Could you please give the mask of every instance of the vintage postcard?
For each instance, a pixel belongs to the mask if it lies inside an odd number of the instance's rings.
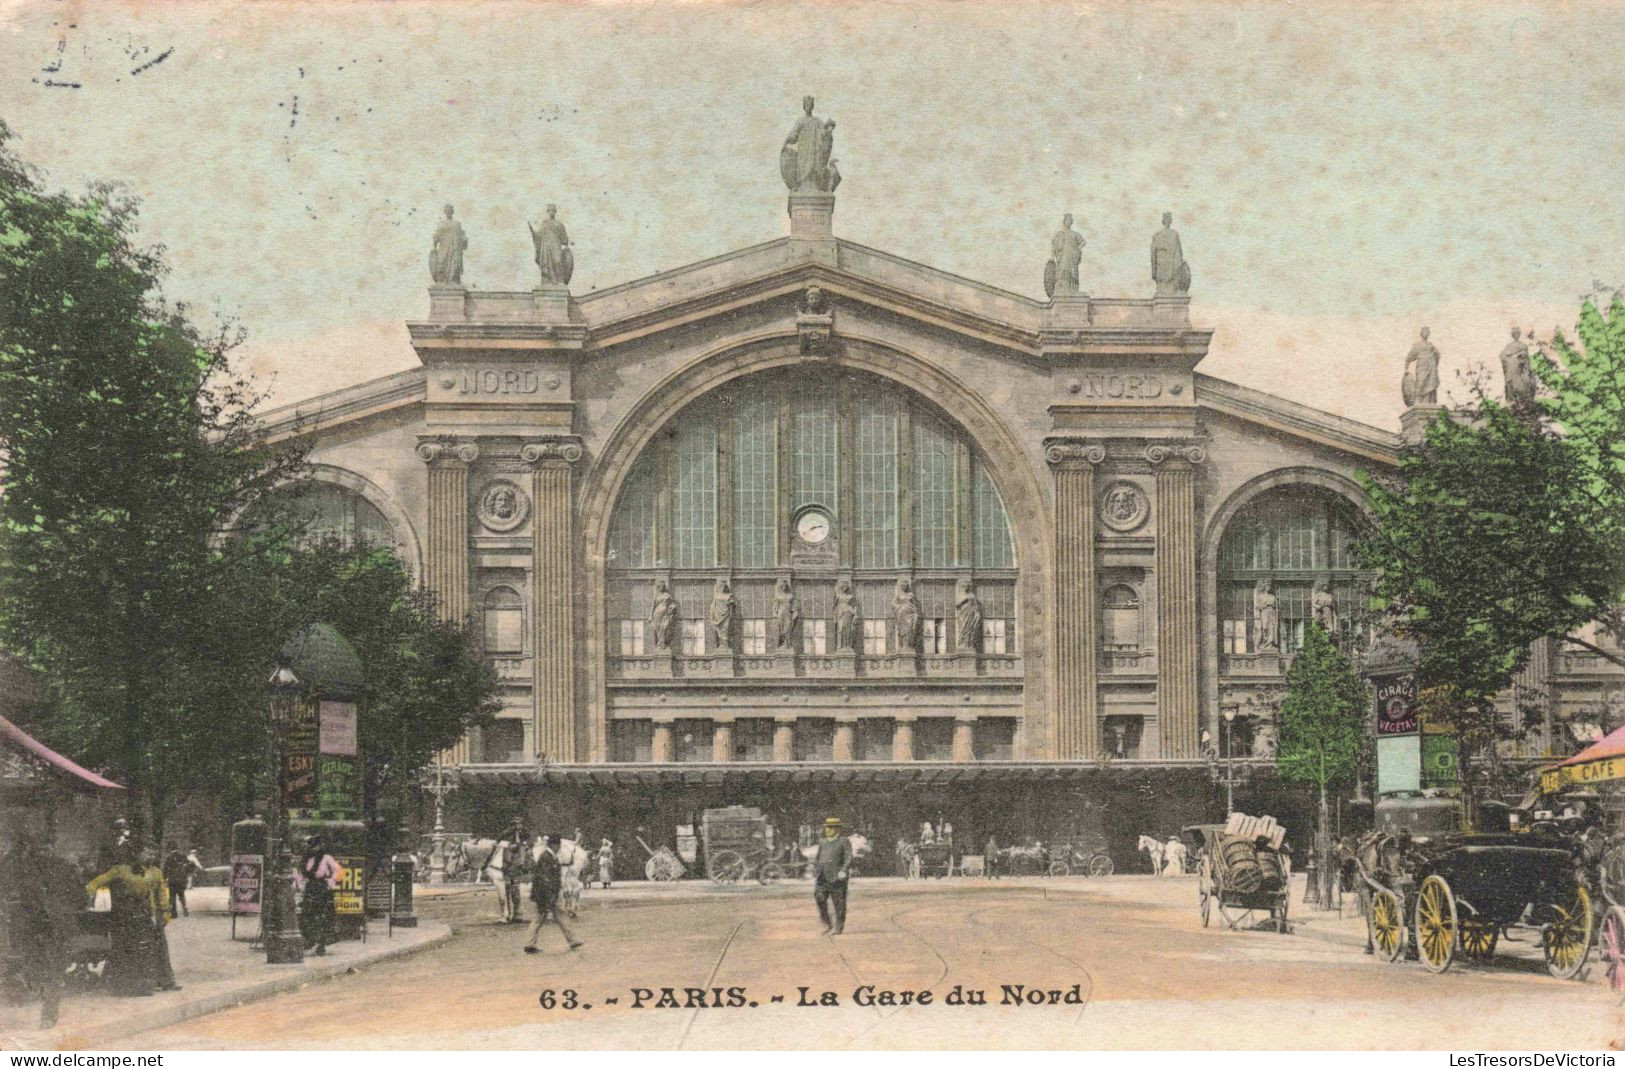
[[[1085,1050],[1610,1051],[1625,1035],[1625,238],[1625,83],[1618,2],[453,2],[0,2],[0,1051]]]

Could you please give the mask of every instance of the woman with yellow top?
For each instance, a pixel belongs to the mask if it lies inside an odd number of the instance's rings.
[[[118,862],[86,885],[87,894],[93,895],[104,888],[109,891],[112,903],[112,949],[109,980],[115,993],[127,996],[148,996],[156,989],[169,990],[177,989],[169,962],[163,927],[169,920],[167,895],[161,871],[127,844],[118,848]]]

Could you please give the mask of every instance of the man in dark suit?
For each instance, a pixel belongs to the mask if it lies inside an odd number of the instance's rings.
[[[559,835],[548,835],[535,863],[530,895],[535,911],[535,918],[530,926],[528,940],[524,948],[525,953],[538,953],[539,949],[536,945],[543,925],[550,915],[564,936],[572,951],[583,945],[567,925],[558,907],[559,898],[562,887],[561,869],[557,854],[561,839]]]
[[[842,934],[845,922],[848,885],[853,858],[853,851],[850,840],[844,832],[844,825],[839,818],[831,817],[825,820],[814,863],[815,875],[815,901],[821,918],[825,925],[824,934]]]

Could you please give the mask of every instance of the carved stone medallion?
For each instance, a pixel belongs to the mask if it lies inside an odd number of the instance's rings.
[[[1146,494],[1136,485],[1126,482],[1119,482],[1109,485],[1104,491],[1101,501],[1101,520],[1108,528],[1120,532],[1128,532],[1136,529],[1144,523],[1149,513],[1149,504]]]
[[[524,492],[511,481],[498,479],[488,484],[480,497],[478,517],[483,526],[493,531],[504,532],[512,530],[524,522],[528,514],[530,502]]]

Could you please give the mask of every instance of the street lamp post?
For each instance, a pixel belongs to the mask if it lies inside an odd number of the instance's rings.
[[[277,666],[267,683],[271,725],[273,794],[268,832],[267,871],[262,934],[268,964],[300,964],[303,960],[303,940],[298,928],[292,874],[286,846],[288,824],[284,777],[285,731],[293,716],[301,685],[286,654],[279,654]]]
[[[430,866],[429,883],[434,884],[444,883],[446,878],[444,807],[446,796],[457,787],[456,781],[446,779],[447,770],[441,758],[437,758],[432,779],[424,788],[433,795],[435,802],[435,816],[433,830],[433,848]]]
[[[1233,724],[1236,714],[1236,710],[1234,706],[1223,709],[1221,732],[1221,743],[1224,753],[1225,762],[1226,818],[1234,809],[1234,799],[1233,794],[1235,785],[1233,743]]]

